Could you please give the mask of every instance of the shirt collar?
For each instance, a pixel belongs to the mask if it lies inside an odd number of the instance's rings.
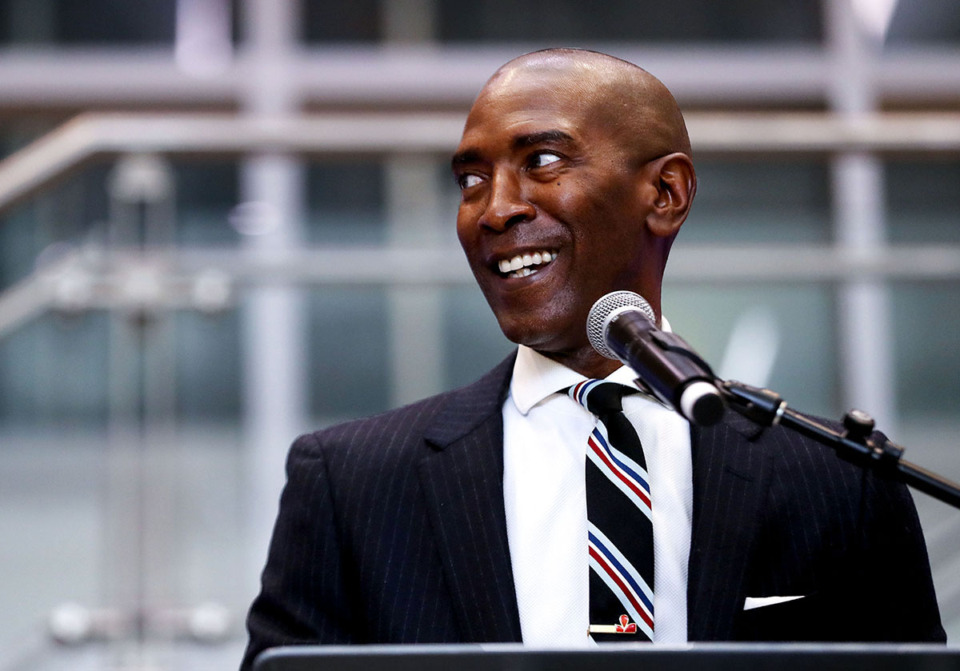
[[[526,346],[520,344],[514,367],[510,387],[510,395],[515,405],[522,415],[527,415],[532,408],[554,394],[587,379],[584,376],[554,361]],[[604,379],[634,387],[636,375],[629,367],[621,366]],[[662,317],[662,330],[668,332],[672,331],[666,318]]]

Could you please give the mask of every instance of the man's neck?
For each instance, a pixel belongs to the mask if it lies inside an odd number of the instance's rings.
[[[588,351],[580,350],[574,353],[559,353],[536,350],[542,355],[588,378],[603,379],[623,365],[620,361],[607,358],[597,353],[591,346]]]

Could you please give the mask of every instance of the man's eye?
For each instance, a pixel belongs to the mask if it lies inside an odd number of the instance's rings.
[[[461,189],[467,189],[479,185],[482,180],[480,176],[472,174],[465,174],[458,177],[458,182]]]
[[[561,160],[561,158],[556,154],[549,152],[538,152],[531,157],[531,163],[532,167],[537,168],[545,167]]]

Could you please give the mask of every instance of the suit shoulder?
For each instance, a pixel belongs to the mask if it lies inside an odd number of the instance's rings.
[[[806,468],[847,471],[853,473],[860,473],[863,469],[862,465],[845,458],[846,454],[843,450],[802,434],[797,430],[781,426],[777,426],[764,431],[760,438],[760,442],[765,442],[774,448],[774,454],[780,462],[792,463]],[[829,430],[843,433],[843,427],[840,422],[810,415],[803,415],[803,417]],[[882,443],[887,441],[887,437],[881,432],[875,432],[869,437],[875,442]]]
[[[771,492],[802,494],[810,506],[836,510],[844,506],[850,507],[850,514],[858,514],[860,504],[867,500],[879,505],[897,508],[904,514],[915,518],[915,508],[908,488],[895,472],[876,467],[876,463],[862,463],[853,455],[784,427],[775,427],[764,432],[757,442],[766,448],[771,458],[772,471]],[[842,425],[837,422],[816,417],[809,417],[814,421],[833,430],[842,431]],[[870,439],[881,445],[888,440],[882,432],[874,432]]]

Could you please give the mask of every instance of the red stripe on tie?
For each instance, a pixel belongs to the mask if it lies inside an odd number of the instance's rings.
[[[597,443],[592,435],[588,438],[588,442],[595,453],[607,467],[609,471],[615,475],[635,493],[648,508],[652,508],[649,496],[636,483],[621,472],[610,460],[607,454]]]
[[[576,385],[574,389],[574,399],[586,409],[586,403],[581,398],[582,389],[592,381],[588,379],[581,382]]]
[[[589,553],[600,565],[604,570],[617,585],[639,614],[652,630],[654,629],[654,623],[640,602],[638,601],[629,588],[622,580],[617,572],[613,569],[602,555],[594,547],[589,546]]]

